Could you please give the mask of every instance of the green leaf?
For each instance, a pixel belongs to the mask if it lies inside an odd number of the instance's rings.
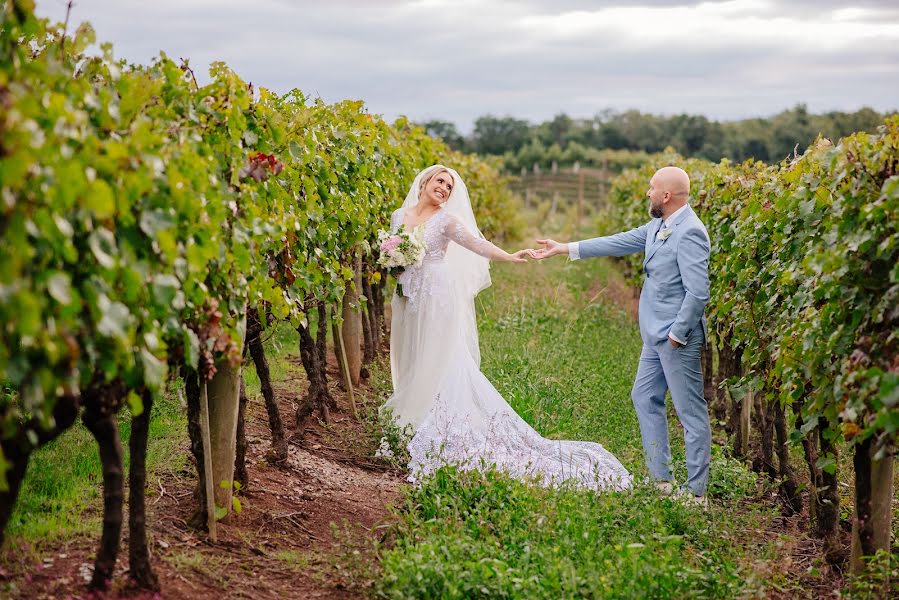
[[[222,519],[227,516],[229,511],[227,507],[220,507],[217,505],[215,505],[215,514],[214,516],[217,521]]]
[[[6,459],[2,449],[0,446],[0,492],[9,492],[9,486],[7,476],[7,470],[14,465]]]
[[[154,210],[146,210],[141,213],[140,220],[140,227],[142,231],[152,238],[157,235],[161,231],[171,228],[174,224],[174,220],[172,216],[161,210],[158,209]]]
[[[197,369],[200,352],[200,344],[198,336],[192,329],[186,327],[183,329],[184,340],[185,360],[190,367],[195,370]]]
[[[813,430],[817,425],[819,417],[818,415],[811,415],[806,417],[800,429],[800,431],[803,437]]]
[[[881,381],[879,393],[880,399],[884,406],[891,409],[899,404],[899,374],[891,372],[887,372],[883,377]]]
[[[240,515],[242,511],[242,506],[240,501],[237,497],[233,496],[232,497],[232,508],[235,514]]]
[[[113,255],[117,253],[115,238],[112,232],[104,228],[99,228],[91,234],[88,244],[91,250],[100,265],[106,268],[113,268],[116,263]]]
[[[830,474],[836,473],[837,464],[832,456],[824,456],[819,458],[816,462],[816,467]]]
[[[47,287],[49,293],[51,297],[61,304],[65,305],[69,305],[72,299],[71,290],[71,278],[67,273],[61,272],[56,272],[48,278]]]
[[[144,383],[149,387],[153,389],[158,389],[164,384],[167,371],[167,364],[156,357],[146,349],[142,349],[140,354],[144,373]]]
[[[101,295],[98,300],[99,307],[102,316],[97,326],[97,332],[104,336],[117,339],[126,344],[128,340],[128,332],[131,322],[131,315],[128,307],[119,302],[111,302],[105,295]]]
[[[152,289],[154,300],[161,305],[171,305],[180,289],[180,281],[173,275],[165,274],[155,276],[152,283]]]
[[[127,402],[129,406],[132,416],[138,416],[142,414],[144,410],[144,407],[142,399],[139,394],[138,394],[132,390],[128,393]]]
[[[106,219],[112,216],[115,212],[115,198],[112,189],[104,180],[99,179],[90,183],[86,191],[85,205],[88,209],[93,211],[98,218],[102,219]]]
[[[70,238],[74,235],[74,230],[70,222],[64,217],[62,215],[56,214],[54,217],[54,221],[56,225],[59,230],[65,237]]]

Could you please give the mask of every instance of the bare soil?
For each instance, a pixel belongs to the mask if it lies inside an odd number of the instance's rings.
[[[197,477],[191,463],[184,472],[164,472],[158,479],[158,488],[148,490],[148,524],[153,566],[161,584],[161,594],[140,593],[128,589],[126,524],[113,589],[101,596],[88,594],[86,585],[91,575],[97,538],[87,537],[34,548],[6,547],[0,556],[0,580],[14,583],[19,592],[14,598],[273,598],[354,598],[366,596],[376,574],[375,550],[390,527],[392,506],[400,499],[403,473],[371,457],[378,442],[371,428],[354,417],[344,393],[333,387],[340,408],[332,413],[333,423],[327,427],[314,416],[306,420],[304,439],[291,441],[287,462],[272,466],[265,458],[271,436],[262,398],[251,398],[247,408],[247,464],[251,483],[237,494],[243,511],[218,524],[218,542],[212,545],[205,534],[186,525],[194,508],[193,489]],[[284,424],[292,424],[297,400],[305,383],[301,367],[294,377],[274,385]],[[332,364],[329,374],[332,382],[339,378]],[[186,438],[179,451],[190,454]],[[356,402],[369,395],[363,387]]]

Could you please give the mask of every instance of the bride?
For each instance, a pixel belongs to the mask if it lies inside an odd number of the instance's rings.
[[[409,232],[421,228],[427,252],[421,265],[407,268],[398,278],[403,295],[392,298],[391,365],[394,393],[381,409],[392,416],[398,426],[414,432],[409,446],[411,482],[447,463],[470,469],[491,464],[515,477],[538,479],[543,485],[555,485],[567,480],[586,487],[623,489],[631,484],[631,476],[615,457],[596,442],[560,441],[543,438],[511,408],[480,370],[480,356],[474,306],[474,295],[490,285],[489,260],[526,263],[529,249],[509,254],[483,238],[478,230],[465,184],[454,170],[435,164],[417,175],[401,208],[392,214],[391,229],[395,233],[401,225]]]

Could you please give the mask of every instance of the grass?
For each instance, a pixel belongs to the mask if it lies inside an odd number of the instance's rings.
[[[547,489],[529,485],[492,471],[464,473],[447,466],[417,488],[408,489],[393,545],[382,552],[378,594],[388,597],[627,598],[665,597],[724,598],[761,593],[778,554],[778,540],[744,533],[762,529],[773,514],[767,509],[733,501],[755,493],[758,478],[714,448],[711,491],[718,499],[707,512],[660,496],[651,485],[638,484],[633,491],[596,493],[571,488]],[[501,265],[493,269],[494,286],[478,300],[483,371],[507,400],[533,426],[547,437],[597,441],[611,451],[641,480],[645,474],[638,423],[629,397],[641,346],[637,324],[605,296],[618,285],[616,273],[607,261],[556,261],[526,266]],[[669,417],[673,456],[684,480],[682,430],[673,414]]]
[[[478,311],[483,371],[519,414],[546,437],[561,439],[580,439],[600,442],[632,470],[642,465],[642,454],[633,444],[635,434],[639,439],[639,429],[635,413],[630,408],[630,391],[641,346],[638,329],[619,307],[601,301],[603,284],[614,280],[615,274],[608,263],[601,261],[566,262],[558,261],[521,266],[499,265],[493,269],[494,285],[479,298]]]
[[[102,514],[102,472],[96,442],[80,421],[58,438],[38,451],[32,456],[7,533],[10,539],[38,543],[50,542],[99,531]],[[150,425],[147,459],[148,485],[151,490],[155,488],[154,474],[158,469],[181,470],[187,457],[177,450],[186,435],[186,414],[181,406],[179,388],[172,387],[153,405],[153,415]],[[126,473],[130,462],[127,448],[131,423],[130,412],[126,407],[120,415],[119,421]]]
[[[314,554],[309,552],[304,552],[292,550],[282,550],[275,553],[274,558],[284,564],[292,571],[298,574],[302,574],[311,570],[316,561]]]
[[[227,589],[232,586],[233,582],[238,579],[247,579],[249,574],[244,571],[244,567],[238,559],[226,554],[206,552],[196,549],[175,550],[164,558],[176,571],[183,573],[193,572],[199,575],[210,584]]]
[[[761,584],[740,561],[742,543],[733,525],[756,525],[757,515],[734,520],[720,510],[708,515],[670,499],[660,498],[653,488],[643,485],[628,493],[596,493],[572,489],[555,490],[532,486],[496,473],[460,472],[449,466],[409,493],[397,544],[383,556],[381,590],[388,597],[468,598],[473,597],[554,598],[594,597],[607,598],[687,597],[702,598],[736,597]]]

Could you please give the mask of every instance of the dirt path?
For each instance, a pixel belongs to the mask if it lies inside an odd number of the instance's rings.
[[[261,398],[249,401],[247,420],[249,487],[238,495],[244,510],[218,527],[219,542],[213,545],[186,524],[193,506],[192,491],[196,476],[191,463],[184,472],[163,474],[156,489],[148,490],[148,516],[153,564],[162,586],[161,598],[355,598],[363,596],[372,582],[373,552],[389,526],[391,506],[399,499],[403,474],[371,459],[372,432],[354,418],[342,394],[334,390],[340,406],[329,429],[311,418],[303,441],[291,443],[287,464],[274,466],[263,460],[270,441],[267,420]],[[40,563],[34,564],[31,553],[23,553],[20,563],[8,548],[0,578],[14,582],[21,592],[14,598],[90,598],[85,587],[90,577],[96,539],[91,537],[42,548]],[[299,376],[275,385],[284,422],[291,424],[295,408],[294,399],[302,392],[303,378]],[[127,580],[127,528],[126,524],[115,581],[117,587],[104,597],[153,597],[145,594],[135,596],[122,587]],[[179,451],[190,453],[186,438]]]

